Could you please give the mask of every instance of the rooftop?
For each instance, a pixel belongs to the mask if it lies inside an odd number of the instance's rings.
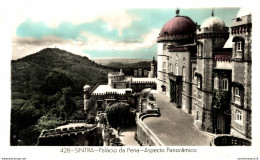
[[[105,94],[107,92],[113,92],[119,94],[125,94],[127,90],[128,91],[132,91],[132,90],[131,88],[119,89],[110,87],[112,86],[106,85],[100,85],[91,93],[94,94]]]

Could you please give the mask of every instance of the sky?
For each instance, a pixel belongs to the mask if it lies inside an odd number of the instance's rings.
[[[47,47],[64,49],[73,53],[88,57],[92,59],[99,58],[123,58],[146,59],[152,59],[156,54],[157,45],[156,40],[163,25],[168,21],[175,16],[177,6],[173,6],[169,8],[99,8],[83,5],[77,5],[77,7],[70,7],[70,5],[63,6],[58,4],[52,5],[44,3],[34,3],[32,2],[23,4],[19,7],[17,13],[14,18],[12,36],[12,59],[18,59],[25,56],[39,51]],[[196,23],[201,24],[207,18],[211,16],[212,8],[180,8],[180,15],[188,16]],[[224,20],[226,25],[230,27],[232,18],[235,18],[240,8],[214,8],[214,15]]]

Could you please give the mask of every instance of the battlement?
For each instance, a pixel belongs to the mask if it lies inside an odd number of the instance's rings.
[[[90,131],[95,129],[96,127],[96,125],[91,125],[87,126],[86,125],[82,126],[68,127],[59,128],[59,127],[55,129],[46,130],[42,131],[41,136],[40,134],[39,138],[43,138],[58,137],[68,136],[82,134],[82,135],[86,134]]]
[[[252,18],[251,13],[250,15],[246,15],[241,17],[238,17],[234,19],[232,19],[232,22],[231,27],[240,26],[238,25],[243,25],[247,24],[252,23]]]

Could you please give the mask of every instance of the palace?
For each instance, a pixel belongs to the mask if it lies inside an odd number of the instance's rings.
[[[190,17],[180,15],[177,8],[176,16],[169,20],[162,28],[157,39],[158,46],[157,55],[157,66],[154,58],[151,63],[151,71],[139,69],[133,71],[135,76],[128,76],[124,74],[122,70],[108,74],[108,84],[98,84],[92,89],[87,85],[83,86],[84,94],[84,110],[86,117],[83,123],[69,123],[54,130],[43,131],[39,138],[38,145],[45,145],[124,145],[120,140],[119,133],[117,136],[115,129],[110,126],[106,117],[105,109],[111,104],[117,102],[125,102],[133,106],[135,123],[137,124],[137,129],[135,138],[140,145],[164,145],[142,120],[148,117],[161,117],[160,108],[156,103],[156,98],[152,93],[162,94],[168,97],[170,103],[186,112],[194,117],[194,125],[201,130],[207,132],[221,135],[213,140],[209,145],[251,145],[252,128],[251,117],[251,104],[252,50],[252,28],[251,13],[242,9],[238,12],[237,16],[232,20],[231,27],[227,27],[223,20],[214,16],[214,13],[200,25],[196,25]],[[57,139],[53,142],[53,137]],[[177,123],[169,121],[168,123]]]
[[[169,97],[171,102],[184,111],[194,116],[194,124],[200,129],[207,132],[218,134],[229,134],[244,138],[251,139],[251,75],[252,55],[251,46],[252,42],[251,37],[251,31],[252,25],[250,12],[240,9],[239,13],[232,21],[231,29],[227,27],[222,19],[215,17],[213,11],[211,16],[204,21],[200,26],[196,24],[189,17],[180,15],[177,9],[176,16],[167,22],[162,28],[157,39],[158,46],[157,57],[158,64],[157,68],[157,90]]]

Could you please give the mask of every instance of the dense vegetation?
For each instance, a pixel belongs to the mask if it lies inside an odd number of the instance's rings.
[[[105,113],[106,111],[107,118],[109,122],[110,125],[114,128],[120,127],[124,127],[129,126],[134,124],[135,120],[135,116],[134,112],[131,112],[131,109],[129,104],[121,102],[117,102],[119,103],[114,103],[106,108]]]
[[[149,71],[151,70],[151,61],[139,61],[141,62],[131,63],[127,63],[113,62],[106,65],[114,68],[122,69],[123,69],[123,72],[127,75],[134,75],[134,70],[141,69]],[[120,65],[120,68],[119,67]]]
[[[90,60],[86,57],[75,55],[66,51],[55,48],[46,48],[32,55],[11,62],[11,90],[12,94],[11,119],[11,145],[35,145],[38,137],[42,129],[49,129],[61,124],[66,120],[73,119],[84,119],[83,108],[83,87],[86,83],[92,87],[98,83],[107,83],[107,73],[113,71],[114,68],[100,65]]]

